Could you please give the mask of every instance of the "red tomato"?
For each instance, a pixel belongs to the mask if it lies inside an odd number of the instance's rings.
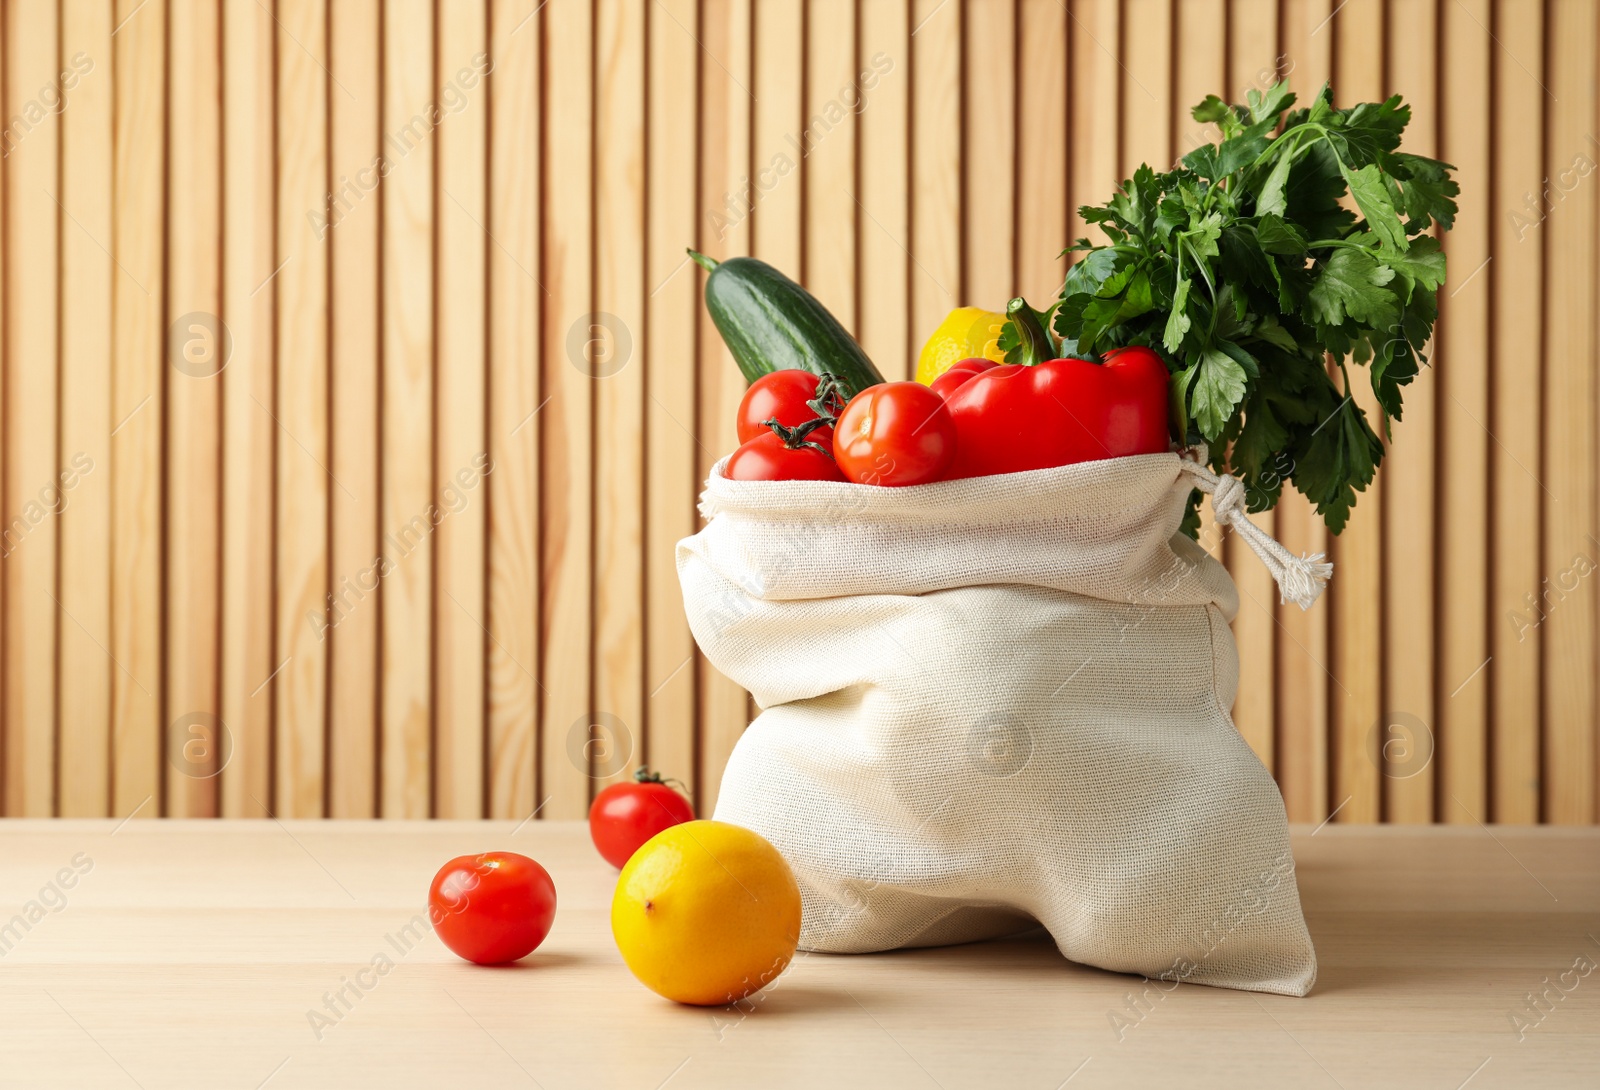
[[[693,809],[688,799],[661,780],[660,776],[641,768],[634,774],[634,781],[612,784],[600,792],[593,801],[589,815],[591,836],[598,851],[609,863],[620,869],[644,843],[663,830],[694,819]]]
[[[932,382],[929,387],[943,398],[948,399],[952,392],[977,374],[992,369],[998,365],[994,361],[981,357],[960,360]]]
[[[462,958],[480,964],[499,964],[518,960],[537,948],[550,931],[556,908],[556,891],[548,872],[535,860],[513,852],[491,851],[480,855],[456,857],[442,867],[433,880],[429,894],[430,917],[440,941]]]
[[[845,481],[844,476],[832,458],[824,450],[801,441],[797,445],[769,430],[741,445],[728,459],[724,471],[726,477],[733,480],[750,481],[806,480]]]
[[[775,418],[782,426],[795,427],[818,417],[818,413],[806,403],[817,397],[819,376],[803,370],[791,369],[768,373],[755,380],[746,391],[739,405],[736,421],[737,436],[741,445],[769,430],[764,421]],[[822,427],[811,433],[809,438],[825,447],[831,446],[832,428]]]
[[[952,479],[1022,471],[1168,450],[1168,370],[1159,356],[1146,347],[1130,347],[1106,352],[1104,364],[1074,359],[1058,359],[1031,366],[1004,365],[971,377],[948,396],[947,405],[958,434],[958,455],[947,476]]]
[[[903,381],[872,386],[853,397],[838,420],[834,441],[835,460],[848,478],[857,483],[890,486],[914,485],[939,480],[955,455],[956,431],[943,399],[930,388],[915,382]]]

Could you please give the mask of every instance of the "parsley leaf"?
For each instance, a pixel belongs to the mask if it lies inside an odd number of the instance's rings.
[[[1189,391],[1191,418],[1199,427],[1202,436],[1209,441],[1216,439],[1226,427],[1239,403],[1243,400],[1247,387],[1245,370],[1230,354],[1217,347],[1204,349],[1193,367],[1194,379]]]
[[[1385,287],[1394,277],[1394,270],[1378,263],[1369,251],[1357,248],[1340,248],[1325,263],[1309,295],[1311,317],[1318,323],[1331,326],[1341,325],[1347,316],[1375,326],[1391,322],[1399,315],[1394,294]]]
[[[1382,171],[1375,165],[1369,165],[1353,172],[1343,167],[1343,174],[1352,195],[1365,216],[1369,226],[1384,244],[1394,250],[1405,251],[1408,246],[1406,233],[1392,202]]]
[[[1405,286],[1403,301],[1409,302],[1416,284],[1421,284],[1426,290],[1436,291],[1444,282],[1446,261],[1438,239],[1431,237],[1422,237],[1413,242],[1406,254],[1380,253],[1379,260],[1398,274]]]
[[[1185,336],[1191,328],[1192,323],[1187,311],[1187,304],[1191,281],[1187,277],[1178,281],[1172,307],[1163,332],[1163,345],[1169,353],[1177,354]]]
[[[1409,219],[1420,221],[1415,230],[1426,230],[1426,219],[1433,219],[1444,230],[1451,229],[1458,208],[1454,199],[1459,193],[1459,184],[1449,177],[1448,171],[1454,168],[1437,160],[1398,152],[1390,158],[1397,176],[1403,179],[1403,208]]]

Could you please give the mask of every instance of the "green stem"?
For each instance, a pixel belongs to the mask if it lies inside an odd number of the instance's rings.
[[[819,381],[815,397],[805,403],[820,417],[833,424],[850,399],[850,394],[840,377],[831,372],[823,372],[819,377]]]
[[[708,272],[715,270],[718,266],[719,262],[689,247],[686,251],[691,258],[704,269]]]
[[[822,453],[832,459],[834,454],[829,448],[809,439],[810,434],[823,426],[832,426],[836,421],[820,417],[792,427],[786,427],[779,422],[776,417],[770,417],[762,423],[776,434],[788,449],[797,450],[807,447]]]
[[[1034,365],[1055,358],[1055,346],[1053,340],[1040,322],[1036,313],[1021,296],[1009,301],[1006,311],[1009,320],[1016,326],[1021,340],[1022,356],[1019,362],[1025,365]]]
[[[1299,152],[1299,141],[1302,134],[1313,131],[1323,140],[1327,140],[1327,131],[1322,125],[1304,121],[1300,126],[1284,131],[1274,138],[1250,165],[1247,169],[1254,169],[1273,157],[1279,144],[1287,139],[1296,145],[1285,154],[1293,155]]]

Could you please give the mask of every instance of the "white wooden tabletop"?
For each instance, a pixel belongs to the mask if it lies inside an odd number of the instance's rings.
[[[574,1088],[967,1087],[1419,1087],[1446,1090],[1600,1085],[1600,971],[1600,900],[1600,829],[1332,826],[1294,831],[1300,884],[1322,971],[1311,997],[1292,999],[1181,985],[1164,994],[1128,977],[1070,964],[1042,937],[873,956],[801,955],[776,985],[736,1008],[690,1009],[660,999],[632,980],[611,942],[607,914],[615,872],[595,854],[582,824],[93,821],[0,821],[0,1086],[83,1088],[516,1087]],[[448,857],[497,847],[537,857],[555,877],[560,903],[553,932],[539,951],[514,968],[484,969],[459,961],[426,930],[423,911],[430,877]]]

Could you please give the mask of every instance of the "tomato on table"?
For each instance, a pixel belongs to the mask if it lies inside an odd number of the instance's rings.
[[[668,784],[659,774],[640,768],[635,773],[632,781],[613,784],[598,793],[591,806],[589,821],[592,840],[600,854],[613,866],[621,869],[641,846],[663,830],[695,819],[689,799]]]
[[[479,964],[500,964],[518,960],[535,950],[550,932],[556,908],[556,891],[549,873],[533,859],[513,852],[491,851],[474,856],[468,855],[449,860],[436,874],[429,891],[430,918],[441,941],[458,956]]]
[[[846,477],[856,483],[889,486],[908,486],[939,480],[956,454],[956,429],[943,398],[930,388],[911,381],[885,383],[862,391],[849,402],[835,424],[834,457]]]

